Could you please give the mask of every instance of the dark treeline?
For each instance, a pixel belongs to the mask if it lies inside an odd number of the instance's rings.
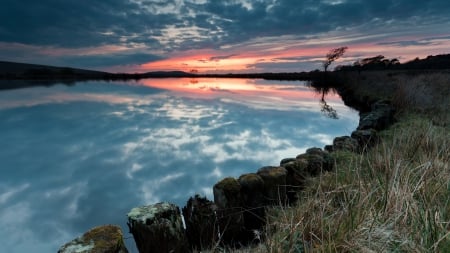
[[[141,73],[112,73],[64,67],[57,67],[41,65],[18,63],[0,61],[0,80],[27,80],[68,83],[85,80],[137,80],[147,78],[161,78],[186,77],[193,78],[197,77],[214,78],[252,78],[272,80],[322,80],[324,72],[317,70],[306,72],[282,73],[267,73],[217,74],[206,74],[178,71],[164,71]],[[417,58],[411,61],[400,63],[398,59],[388,59],[381,55],[362,59],[357,61],[353,65],[337,66],[334,71],[353,71],[376,70],[435,70],[450,69],[450,53],[443,55],[429,56],[424,59]]]
[[[320,71],[285,73],[250,73],[234,74],[230,73],[226,74],[211,74],[191,73],[180,71],[161,71],[142,73],[112,73],[64,67],[57,67],[41,65],[18,63],[0,61],[0,80],[47,81],[46,83],[53,82],[60,82],[69,83],[82,80],[137,80],[147,78],[179,78],[183,77],[194,78],[253,78],[273,80],[309,80],[320,75]]]
[[[413,60],[404,63],[400,63],[398,59],[390,59],[386,58],[382,55],[366,58],[357,61],[352,65],[340,66],[336,67],[336,71],[345,71],[349,70],[353,71],[355,70],[359,71],[366,70],[435,70],[450,69],[450,54],[442,54],[444,55],[429,56],[423,59],[416,58]]]

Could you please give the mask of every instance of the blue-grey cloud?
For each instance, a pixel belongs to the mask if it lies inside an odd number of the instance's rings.
[[[162,56],[155,55],[151,54],[141,53],[135,54],[104,54],[100,55],[78,56],[65,56],[58,59],[61,63],[61,64],[65,63],[77,67],[87,67],[91,68],[100,67],[105,67],[121,65],[123,66],[130,65],[137,65],[164,59]]]
[[[377,43],[380,45],[392,45],[401,47],[408,46],[418,46],[431,45],[436,44],[436,41],[442,40],[446,40],[450,39],[450,36],[440,36],[436,37],[427,37],[423,39],[419,40],[409,40],[393,41],[389,41]]]
[[[224,55],[211,57],[210,56],[209,61],[218,61],[226,59],[228,59],[237,55],[238,54],[232,54],[228,55]]]
[[[380,45],[392,45],[401,47],[408,46],[417,46],[430,45],[434,44],[434,42],[428,41],[420,41],[412,40],[410,41],[402,41],[384,42],[377,43]]]

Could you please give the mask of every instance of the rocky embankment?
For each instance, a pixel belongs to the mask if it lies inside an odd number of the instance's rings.
[[[378,141],[377,132],[386,128],[394,122],[394,110],[388,101],[376,101],[369,103],[363,98],[356,98],[351,94],[341,91],[344,102],[348,105],[360,110],[360,120],[357,129],[348,136],[336,137],[331,145],[326,145],[324,149],[313,147],[296,157],[283,159],[278,166],[266,166],[253,173],[244,174],[237,178],[228,177],[223,179],[213,186],[214,201],[198,196],[192,197],[187,201],[187,205],[180,210],[178,206],[168,203],[159,203],[146,206],[133,208],[128,214],[128,226],[135,240],[139,252],[190,252],[194,249],[200,250],[212,248],[217,245],[223,245],[231,247],[246,245],[257,242],[263,239],[259,236],[264,228],[266,219],[265,207],[290,205],[296,201],[297,192],[301,191],[305,184],[306,178],[317,176],[326,171],[331,171],[335,162],[331,152],[338,150],[345,150],[353,152],[364,152]],[[61,247],[58,253],[79,252],[110,252],[117,253],[128,252],[123,245],[122,233],[117,226],[109,225],[95,228],[84,235]],[[183,215],[185,226],[181,223]],[[112,234],[104,231],[114,230]]]

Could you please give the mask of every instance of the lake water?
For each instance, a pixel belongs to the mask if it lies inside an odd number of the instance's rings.
[[[357,127],[358,113],[344,106],[338,95],[328,94],[324,100],[336,111],[338,119],[330,118],[322,110],[321,96],[300,82],[290,82],[238,79],[147,79],[134,82],[81,82],[69,86],[61,84],[48,87],[37,87],[0,91],[0,238],[3,252],[56,252],[59,247],[95,226],[106,224],[118,224],[122,227],[128,248],[135,253],[134,242],[126,226],[126,215],[131,208],[167,200],[183,207],[189,197],[197,193],[212,198],[212,185],[225,176],[238,177],[242,173],[254,172],[262,166],[277,165],[282,158],[294,157],[309,148],[331,144],[334,137],[349,134]]]

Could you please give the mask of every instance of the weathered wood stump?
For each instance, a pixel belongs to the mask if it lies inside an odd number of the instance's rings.
[[[133,236],[137,247],[140,253],[165,252],[181,253],[190,251],[187,241],[183,225],[179,208],[176,205],[168,203],[158,203],[153,205],[145,206],[134,208],[128,213],[128,225],[130,232]]]
[[[297,193],[303,189],[306,178],[308,175],[307,169],[308,165],[307,161],[301,159],[297,160],[298,159],[293,159],[286,163],[283,163],[284,160],[280,163],[282,168],[283,166],[287,170],[286,185],[287,183],[286,189],[286,193],[289,203],[294,203],[297,199]]]
[[[216,211],[217,207],[213,202],[204,197],[203,198],[198,195],[194,196],[196,197],[191,197],[188,201],[186,206],[182,208],[184,218],[186,227],[186,234],[189,242],[192,248],[198,250],[208,249],[212,247],[214,243],[218,241],[218,230],[216,222]]]
[[[338,137],[334,138],[332,148],[333,151],[346,151],[355,152],[359,150],[359,145],[358,140],[348,136],[340,136],[342,137]]]
[[[244,225],[243,208],[241,192],[241,186],[235,178],[228,177],[215,184],[213,188],[214,201],[217,206],[217,215],[221,242],[227,245],[236,245],[241,244],[244,230]]]
[[[282,167],[267,166],[259,169],[257,173],[264,181],[264,196],[267,204],[272,205],[285,205],[287,201],[286,190],[286,184],[287,170]]]
[[[371,105],[371,110],[367,113],[360,113],[360,117],[359,124],[357,130],[375,129],[377,131],[385,129],[389,126],[394,122],[394,115],[395,111],[393,107],[391,106],[389,101],[383,101],[381,100],[376,102]]]
[[[265,201],[263,193],[264,191],[264,182],[262,178],[258,175],[254,173],[250,173],[239,176],[238,182],[241,186],[241,193],[243,202],[244,212],[243,214],[244,216],[245,229],[249,232],[249,236],[253,236],[253,230],[261,230],[265,224]]]
[[[318,148],[311,148],[306,151],[306,153],[298,155],[296,158],[298,160],[302,160],[308,164],[307,168],[307,172],[312,176],[317,176],[324,171],[331,171],[333,168],[333,164],[334,166],[333,160],[327,151],[323,151],[322,149]]]
[[[58,253],[71,253],[75,252],[84,253],[128,253],[123,240],[123,235],[121,230],[119,226],[113,225],[106,225],[102,226],[96,227],[83,234],[83,235],[64,245],[58,250]]]
[[[359,151],[363,151],[371,147],[376,144],[379,140],[379,138],[377,132],[373,129],[367,129],[365,130],[356,130],[351,133],[351,137],[357,140],[357,141],[359,145]]]

